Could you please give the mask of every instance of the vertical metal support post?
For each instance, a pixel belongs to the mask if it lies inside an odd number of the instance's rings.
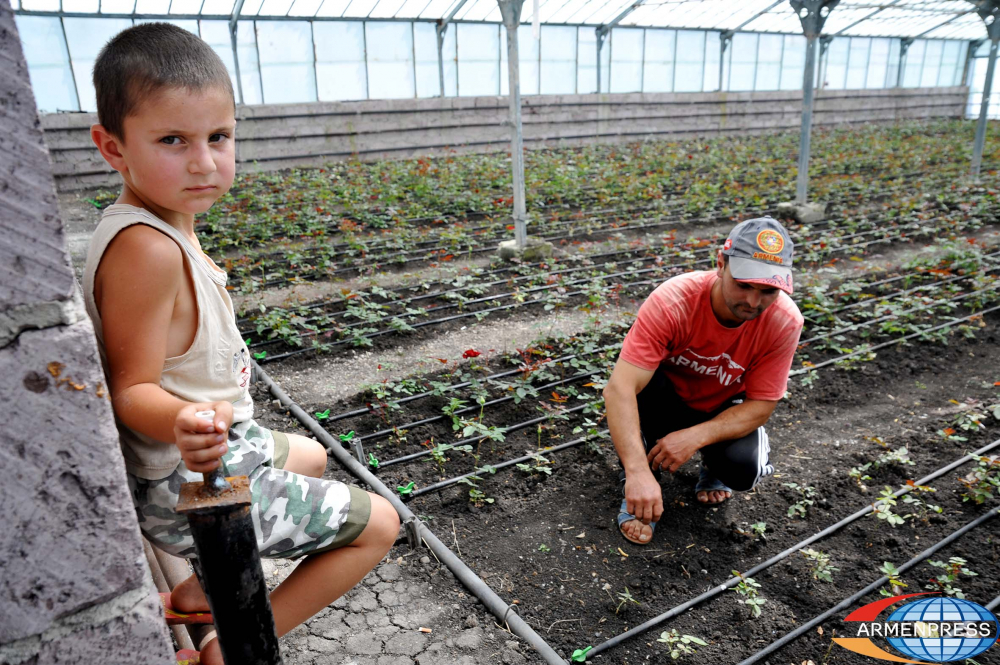
[[[720,33],[720,53],[718,91],[720,92],[724,90],[725,58],[726,53],[730,46],[733,38],[734,32],[732,31],[724,31]]]
[[[73,89],[77,108],[74,110],[83,111],[78,90],[78,86],[75,75],[75,69],[73,64],[72,55],[69,48],[63,17],[59,17],[59,21],[61,29],[70,70],[73,83]]]
[[[984,40],[972,40],[968,42],[966,56],[960,85],[968,86],[970,83],[971,71],[975,57],[975,55]]]
[[[817,40],[816,35],[807,36],[805,67],[803,78],[803,101],[796,195],[796,203],[803,204],[807,202],[808,175],[808,169],[810,154],[812,117],[815,86],[815,65]]]
[[[806,56],[803,77],[803,104],[796,195],[796,203],[803,205],[807,203],[808,176],[814,96],[816,84],[816,56],[817,44],[824,24],[833,8],[838,4],[840,0],[790,0],[790,4],[800,20],[806,40]]]
[[[977,13],[984,22],[990,42],[990,51],[979,116],[977,123],[971,169],[971,175],[978,180],[980,171],[986,135],[988,110],[989,108],[997,54],[1000,41],[1000,0],[985,0],[978,8]]]
[[[987,69],[979,115],[976,128],[971,169],[971,175],[978,179],[980,172],[987,127],[987,120],[998,48],[998,38],[991,38],[991,42]]]
[[[444,64],[443,61],[443,42],[445,37],[445,33],[447,29],[447,24],[443,25],[438,24],[436,29],[439,83],[440,88],[439,97],[445,97],[445,91]]]
[[[596,80],[597,86],[596,91],[599,95],[602,91],[601,84],[601,79],[602,53],[603,45],[608,33],[599,28],[595,29],[596,41]]]
[[[908,51],[914,40],[911,38],[904,38],[900,40],[900,56],[899,67],[897,73],[897,79],[895,87],[900,88],[902,86]]]
[[[195,544],[199,566],[199,575],[212,612],[224,661],[236,665],[281,665],[281,660],[275,626],[260,561],[250,508],[251,501],[248,477],[242,476],[229,478],[228,489],[214,489],[207,474],[204,483],[185,483],[181,488],[176,511],[187,517]]]
[[[524,159],[519,76],[518,31],[523,0],[497,0],[500,9],[507,35],[507,48],[509,91],[509,122],[511,126],[511,145],[513,192],[513,217],[515,229],[515,241],[517,249],[524,249],[527,243],[525,190],[524,177]]]
[[[815,86],[818,91],[824,87],[827,67],[829,47],[835,37],[828,35],[824,35],[820,37],[819,60],[817,66],[817,74]]]
[[[229,24],[229,29],[231,40],[231,46],[233,55],[235,74],[237,85],[238,100],[240,105],[245,104],[243,92],[238,52],[237,21],[233,20]]]

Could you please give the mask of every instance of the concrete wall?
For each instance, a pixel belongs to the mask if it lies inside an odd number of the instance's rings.
[[[0,378],[0,400],[4,414],[0,445],[3,474],[0,490],[0,664],[113,663],[123,665],[173,662],[173,651],[145,561],[93,332],[78,295],[65,244],[48,155],[9,1],[0,0]]]
[[[314,166],[355,156],[362,159],[398,158],[458,152],[503,150],[509,146],[507,97],[449,98],[249,106],[238,109],[237,151],[244,169],[273,170],[295,166]],[[533,96],[523,98],[524,145],[578,145],[584,143],[771,131],[799,128],[801,116],[801,92],[761,92],[753,93],[688,93]],[[962,117],[967,99],[967,87],[821,91],[816,97],[814,125],[818,127],[857,122],[878,122],[937,117]],[[52,114],[42,119],[60,192],[119,182],[89,140],[89,126],[97,121],[96,114]]]

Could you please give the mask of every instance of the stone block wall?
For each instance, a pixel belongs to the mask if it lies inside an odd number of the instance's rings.
[[[153,664],[174,662],[171,643],[145,562],[91,322],[84,311],[67,254],[49,158],[9,0],[0,0],[0,378],[0,403],[5,407],[0,443],[3,476],[0,497],[0,665],[79,663]]]
[[[443,98],[246,106],[238,108],[237,157],[241,169],[274,170],[298,166],[314,166],[355,157],[366,160],[509,149],[508,106],[507,97],[454,97]],[[796,130],[801,123],[801,91],[772,92],[651,93],[524,96],[523,100],[523,131],[526,148],[564,145]],[[865,122],[890,122],[908,119],[962,117],[969,92],[966,86],[936,88],[820,91],[816,95],[814,121],[816,127]],[[60,192],[119,183],[90,141],[89,126],[97,122],[95,114],[53,114],[42,118]]]

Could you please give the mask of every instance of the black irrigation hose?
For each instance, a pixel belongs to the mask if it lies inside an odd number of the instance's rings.
[[[793,376],[815,370],[839,362],[843,361],[863,353],[868,353],[920,336],[961,323],[961,322],[984,316],[985,314],[1000,310],[1000,305],[982,310],[976,313],[957,319],[920,331],[896,338],[874,346],[868,347],[824,361],[808,367],[791,371],[788,376]]]
[[[618,635],[595,647],[588,654],[588,658],[612,648],[633,637],[649,630],[701,603],[717,596],[740,582],[742,577],[735,576],[723,583],[697,596],[638,626]],[[805,547],[837,531],[860,518],[875,510],[884,501],[880,500],[866,506],[847,517],[781,552],[743,573],[743,577],[752,577]],[[1000,445],[1000,438],[998,440],[937,470],[915,482],[914,485],[924,485]],[[893,497],[897,498],[911,491],[913,487],[909,485],[893,493]]]
[[[751,665],[796,639],[838,612],[842,612],[859,600],[889,582],[889,577],[883,576],[857,593],[843,600],[835,606],[795,629],[743,661],[738,665]],[[899,567],[899,573],[903,573],[916,565],[965,534],[1000,514],[1000,509],[992,507],[989,511],[922,552]]]
[[[991,611],[997,608],[1000,604],[1000,596],[997,596],[984,607]]]
[[[494,471],[531,460],[544,453],[549,453],[556,452],[577,446],[591,439],[589,437],[583,437],[558,445],[541,449],[532,454],[525,455],[505,462],[490,466]],[[489,472],[484,470],[479,470],[454,478],[436,483],[413,491],[409,496],[414,497],[427,493],[439,490],[458,483],[464,479],[476,476],[480,474]],[[607,434],[607,429],[603,431]]]
[[[389,429],[383,429],[367,435],[354,437],[355,441],[365,442],[387,438],[397,431],[408,431],[415,427],[421,426],[444,420],[446,416],[441,415],[427,418],[421,420],[403,424]],[[508,402],[515,398],[509,395],[472,406],[456,410],[449,415],[455,416],[476,411],[482,408]],[[589,373],[584,372],[536,387],[533,386],[534,390],[539,391],[569,383],[588,377]],[[395,459],[380,463],[384,466],[396,462]]]
[[[501,624],[507,623],[513,633],[525,640],[550,665],[564,665],[565,661],[525,622],[516,614],[516,610],[506,603],[480,578],[439,540],[427,526],[399,500],[395,493],[391,491],[363,465],[351,457],[328,432],[285,393],[256,363],[254,368],[258,381],[264,384],[275,398],[279,400],[329,451],[338,462],[356,477],[370,486],[373,491],[390,502],[399,515],[402,522],[412,528],[440,561],[446,565],[455,575],[491,612]]]
[[[582,356],[592,355],[620,348],[621,342],[601,347],[589,352],[583,352],[567,355],[546,361],[543,365],[553,365]],[[376,411],[379,407],[367,407],[344,412],[328,417],[325,422],[332,422],[363,415]],[[432,396],[436,391],[425,391],[425,392],[405,397],[388,404],[388,406],[397,405]],[[523,367],[482,377],[483,381],[501,378],[524,372]],[[473,385],[471,380],[448,386],[447,391],[455,390]]]
[[[986,292],[996,292],[997,286],[986,288],[964,293],[948,298],[934,300],[929,303],[898,312],[852,324],[848,326],[828,331],[823,334],[799,342],[800,346],[841,334],[847,333],[879,323],[896,319],[905,314],[930,310],[943,305],[944,303],[955,302]]]

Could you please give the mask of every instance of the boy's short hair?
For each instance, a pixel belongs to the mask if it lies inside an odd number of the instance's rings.
[[[226,90],[235,103],[231,79],[223,62],[207,43],[185,29],[166,23],[157,22],[137,25],[120,32],[103,47],[94,65],[93,74],[99,123],[113,136],[124,142],[124,121],[148,97],[162,88],[177,87],[199,90],[218,85]]]

